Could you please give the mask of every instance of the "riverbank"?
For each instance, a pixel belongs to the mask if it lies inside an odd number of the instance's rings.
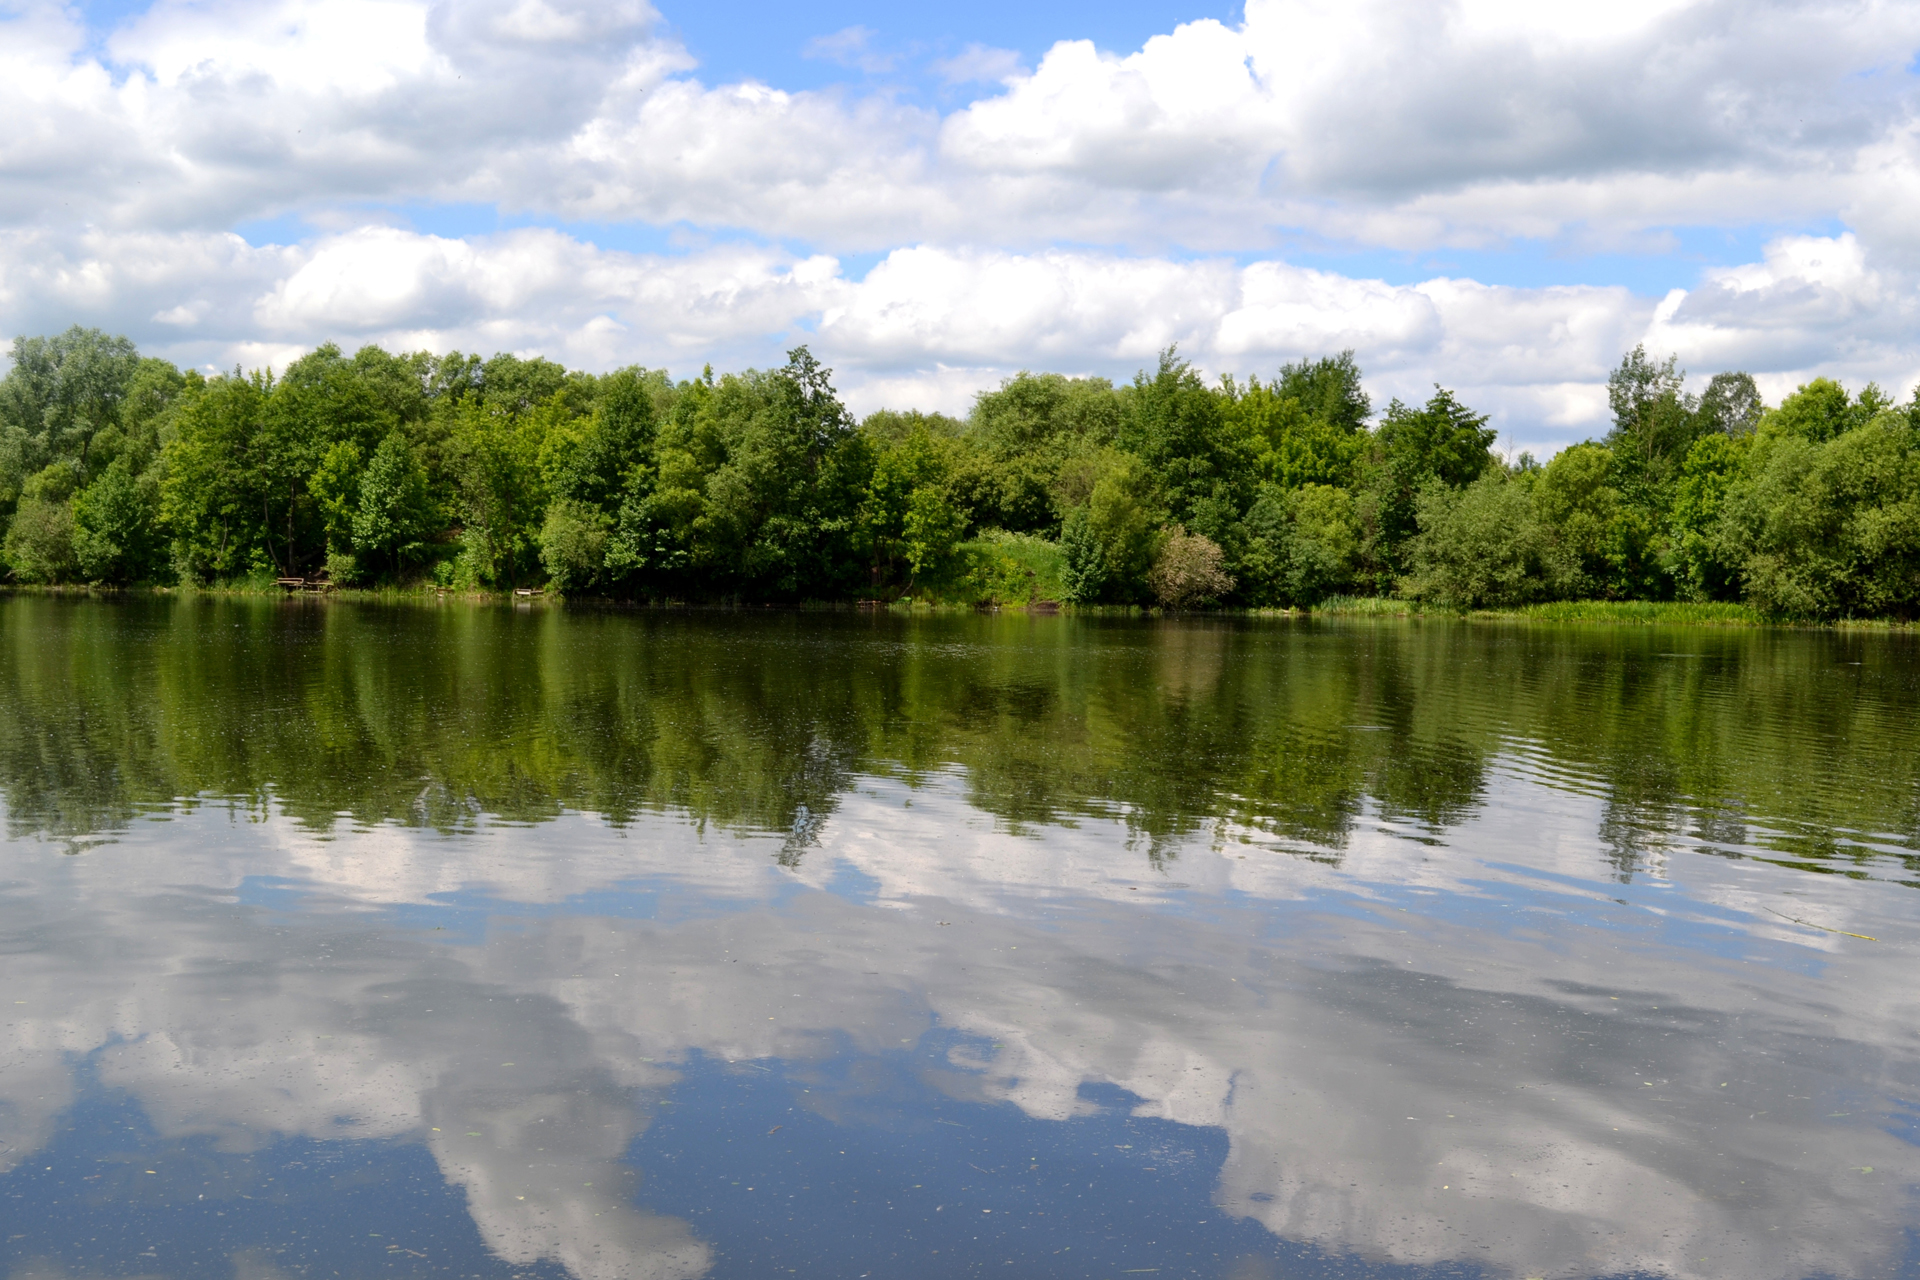
[[[1073,605],[1046,598],[1023,603],[946,601],[912,598],[893,601],[807,601],[783,604],[712,601],[623,601],[591,596],[568,597],[545,589],[500,591],[458,590],[429,584],[303,591],[246,580],[238,583],[182,587],[152,586],[118,587],[0,584],[0,592],[73,597],[146,595],[217,598],[278,598],[376,603],[538,603],[657,609],[788,609],[806,611],[877,611],[924,614],[990,611],[1092,617],[1156,617],[1381,618],[1558,625],[1744,627],[1786,627],[1795,629],[1913,631],[1920,623],[1895,619],[1839,619],[1817,622],[1773,618],[1741,603],[1584,600],[1548,602],[1508,609],[1450,610],[1396,597],[1333,596],[1309,609],[1218,609],[1177,616],[1157,607],[1118,605]]]
[[[1483,609],[1464,612],[1437,608],[1398,598],[1334,596],[1313,608],[1314,615],[1345,617],[1414,617],[1470,621],[1647,626],[1784,627],[1807,629],[1913,630],[1916,623],[1894,619],[1837,619],[1819,622],[1797,621],[1769,616],[1747,605],[1729,602],[1637,601],[1584,600],[1547,602],[1507,609]]]

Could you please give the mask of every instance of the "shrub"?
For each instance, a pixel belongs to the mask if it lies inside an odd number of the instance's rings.
[[[1223,569],[1224,554],[1217,544],[1206,536],[1190,533],[1177,524],[1166,532],[1159,551],[1147,576],[1148,584],[1161,604],[1169,608],[1184,609],[1211,603],[1232,590],[1235,582]]]
[[[1451,489],[1435,480],[1422,488],[1415,503],[1418,532],[1410,544],[1411,573],[1400,582],[1403,594],[1454,609],[1509,606],[1554,596],[1572,573],[1534,509],[1529,483],[1496,469],[1462,489]]]
[[[1272,485],[1263,486],[1246,519],[1247,541],[1239,563],[1241,592],[1251,604],[1309,607],[1352,583],[1361,539],[1353,494],[1343,488],[1310,483],[1288,491]]]
[[[124,459],[116,459],[85,489],[76,495],[72,504],[72,548],[81,576],[92,582],[123,583],[147,579],[158,569],[161,553],[154,530],[158,488],[150,478],[144,484],[134,476]]]
[[[0,550],[15,577],[20,581],[45,584],[72,581],[80,571],[73,547],[74,527],[71,498],[78,478],[77,468],[57,462],[27,480],[22,489],[21,498]]]
[[[1904,414],[1884,411],[1868,424],[1819,444],[1797,433],[1762,440],[1748,476],[1727,493],[1719,533],[1721,557],[1739,565],[1749,602],[1768,613],[1795,618],[1913,614],[1920,606],[1920,442]]]
[[[550,506],[540,534],[540,558],[553,586],[562,593],[587,591],[599,582],[604,568],[611,521],[599,508],[574,499],[558,499]]]

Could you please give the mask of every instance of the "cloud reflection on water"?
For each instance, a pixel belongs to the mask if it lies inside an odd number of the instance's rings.
[[[53,843],[15,841],[1,908],[13,1015],[0,1072],[0,1131],[10,1168],[47,1144],[74,1097],[76,1057],[137,1100],[160,1135],[245,1153],[279,1136],[419,1141],[459,1189],[487,1246],[508,1263],[557,1262],[579,1277],[699,1275],[722,1243],[647,1209],[649,1180],[671,1176],[624,1160],[691,1060],[807,1062],[894,1052],[940,1028],[959,1034],[945,1064],[967,1097],[1052,1124],[1087,1112],[1090,1083],[1130,1090],[1140,1115],[1225,1131],[1228,1152],[1210,1195],[1222,1210],[1333,1254],[1414,1265],[1463,1262],[1518,1276],[1656,1272],[1677,1276],[1865,1275],[1900,1264],[1916,1161],[1888,1112],[1916,1091],[1907,907],[1898,886],[1797,878],[1787,899],[1773,869],[1693,855],[1623,906],[1593,836],[1602,801],[1542,785],[1521,762],[1491,771],[1489,803],[1436,847],[1365,813],[1336,868],[1218,834],[1184,842],[1163,874],[1139,857],[1123,817],[1022,835],[971,807],[964,773],[856,780],[796,870],[775,866],[778,838],[714,833],[668,817],[643,817],[619,831],[582,815],[531,828],[485,824],[457,837],[389,825],[321,834],[283,815],[202,807],[70,859]],[[1757,915],[1762,900],[1875,936],[1857,944]]]

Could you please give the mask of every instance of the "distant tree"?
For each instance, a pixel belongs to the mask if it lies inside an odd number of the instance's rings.
[[[1756,384],[1751,375],[1744,372],[1722,372],[1714,375],[1699,401],[1698,412],[1707,430],[1734,437],[1749,435],[1755,430],[1765,409]]]
[[[158,572],[163,556],[156,529],[157,483],[153,476],[136,477],[127,458],[116,459],[73,498],[72,541],[80,577],[92,582],[120,584],[149,580]]]
[[[1684,392],[1685,372],[1677,368],[1677,356],[1656,363],[1647,354],[1643,345],[1636,346],[1609,377],[1608,392],[1614,423],[1606,441],[1623,464],[1622,480],[1628,487],[1661,485],[1670,480],[1695,439],[1705,431],[1719,429],[1719,423],[1703,421],[1699,404]]]
[[[1454,489],[1435,478],[1422,487],[1418,501],[1419,532],[1409,548],[1410,572],[1400,587],[1405,595],[1457,609],[1519,605],[1559,594],[1567,574],[1548,531],[1537,516],[1527,480],[1512,478],[1503,470],[1495,468],[1463,488]]]
[[[1432,482],[1451,489],[1471,483],[1495,464],[1491,449],[1497,433],[1487,425],[1488,415],[1477,414],[1458,401],[1450,390],[1436,386],[1434,394],[1422,408],[1412,408],[1395,399],[1374,431],[1362,468],[1359,514],[1364,532],[1360,558],[1377,589],[1388,590],[1404,571],[1404,547],[1417,530],[1417,496]]]
[[[264,411],[273,384],[263,373],[244,374],[238,370],[187,388],[175,417],[174,433],[163,451],[163,474],[159,489],[162,520],[175,536],[171,559],[174,572],[187,581],[220,580],[273,569],[264,541],[272,502],[256,463]]]
[[[358,564],[397,576],[419,560],[436,527],[437,515],[428,491],[427,476],[403,434],[395,429],[376,448],[360,478],[351,523],[351,537]]]
[[[1904,413],[1884,410],[1867,424],[1818,440],[1833,420],[1804,431],[1801,425],[1780,426],[1757,444],[1746,474],[1726,490],[1719,530],[1719,553],[1725,562],[1735,565],[1748,600],[1765,611],[1792,618],[1911,616],[1920,611],[1920,439]],[[1823,387],[1813,391],[1829,405],[1839,404]],[[1810,412],[1797,423],[1822,422]]]
[[[1347,435],[1364,431],[1371,411],[1371,400],[1362,387],[1362,376],[1352,350],[1348,349],[1334,356],[1283,364],[1271,390],[1280,398],[1294,400],[1315,420]]]
[[[47,584],[72,581],[80,571],[73,544],[73,517],[71,500],[78,478],[78,467],[68,462],[55,462],[31,478],[23,486],[17,509],[0,549],[13,578],[24,583]]]
[[[1352,585],[1360,543],[1360,530],[1353,496],[1344,488],[1308,483],[1292,490],[1275,485],[1263,486],[1247,517],[1247,542],[1239,563],[1240,592],[1250,604],[1309,607]]]

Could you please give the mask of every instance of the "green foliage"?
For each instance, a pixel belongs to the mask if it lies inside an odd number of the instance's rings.
[[[1618,455],[1606,446],[1589,442],[1563,450],[1542,469],[1532,488],[1536,511],[1555,545],[1566,579],[1556,586],[1565,594],[1581,597],[1618,598],[1647,594],[1646,581],[1654,534],[1643,512],[1630,502],[1619,487],[1622,465]]]
[[[543,429],[562,409],[551,401],[537,407],[520,408],[518,400],[472,398],[455,408],[450,446],[451,469],[456,482],[467,571],[478,584],[515,588],[533,568],[537,549],[535,534],[545,510],[545,495],[538,464]]]
[[[10,372],[0,387],[0,430],[18,439],[23,472],[37,470],[58,457],[73,457],[84,470],[92,442],[100,434],[122,426],[122,409],[142,364],[132,341],[77,325],[54,337],[17,337],[12,347]]]
[[[1615,423],[1607,442],[1629,474],[1656,486],[1669,479],[1693,443],[1706,429],[1697,403],[1683,393],[1684,372],[1678,370],[1675,356],[1658,363],[1649,358],[1642,344],[1626,355],[1609,379],[1608,392]]]
[[[968,529],[971,513],[953,484],[960,469],[961,449],[957,433],[934,434],[925,420],[902,425],[904,433],[877,440],[870,431],[865,438],[871,460],[858,517],[858,539],[868,558],[868,589],[875,597],[889,597],[929,581],[944,581],[954,572],[956,549]]]
[[[1768,410],[1748,373],[1718,373],[1693,397],[1675,360],[1630,351],[1609,379],[1612,431],[1538,463],[1498,464],[1489,420],[1440,387],[1423,406],[1392,402],[1376,426],[1353,352],[1284,364],[1272,378],[1206,380],[1171,348],[1129,384],[1024,371],[978,397],[964,422],[936,413],[882,409],[856,426],[812,353],[796,347],[783,367],[681,381],[638,367],[593,377],[542,359],[318,347],[285,368],[204,377],[140,355],[128,340],[77,327],[53,338],[19,338],[0,390],[0,557],[14,582],[253,582],[325,571],[339,584],[437,583],[500,589],[544,581],[563,593],[700,601],[901,599],[1312,606],[1340,593],[1409,591],[1450,608],[1551,599],[1732,601],[1799,618],[1920,610],[1911,572],[1908,438],[1920,428],[1920,388],[1908,405],[1818,378]]]
[[[396,577],[422,558],[437,523],[437,512],[429,494],[427,474],[404,436],[396,429],[376,448],[359,479],[357,497],[350,520],[351,539],[359,571],[383,572]]]
[[[1348,486],[1366,449],[1365,421],[1372,403],[1361,388],[1358,368],[1350,350],[1338,356],[1282,366],[1279,376],[1269,385],[1253,378],[1243,390],[1231,377],[1222,383],[1233,432],[1254,442],[1258,455],[1256,470],[1264,480],[1288,489],[1307,484]]]
[[[1170,347],[1161,357],[1157,371],[1150,378],[1143,370],[1130,389],[1116,444],[1126,454],[1139,460],[1154,478],[1158,498],[1185,527],[1217,543],[1234,540],[1233,526],[1252,497],[1254,448],[1252,441],[1234,430],[1220,395],[1203,383],[1197,372]]]
[[[171,566],[182,580],[206,582],[244,575],[254,564],[264,538],[269,506],[252,461],[271,384],[263,374],[242,375],[238,370],[188,389],[174,421],[174,436],[167,446],[160,490],[161,519],[174,535]]]
[[[1070,603],[1095,603],[1104,597],[1108,582],[1105,552],[1092,526],[1090,512],[1084,505],[1073,509],[1064,520],[1060,542],[1062,553],[1062,597]]]
[[[1747,476],[1727,489],[1719,534],[1721,556],[1738,567],[1748,601],[1768,613],[1793,618],[1912,616],[1920,606],[1920,439],[1904,413],[1883,411],[1868,423],[1822,441],[1798,430],[1779,432],[1756,447]]]
[[[1762,415],[1759,426],[1763,433],[1774,436],[1787,436],[1814,443],[1824,443],[1864,425],[1890,404],[1876,386],[1869,384],[1857,402],[1851,398],[1843,386],[1826,378],[1817,378],[1800,386],[1775,409]]]
[[[48,584],[74,580],[79,568],[73,545],[73,517],[71,500],[78,478],[78,467],[68,462],[54,462],[26,481],[22,488],[18,506],[0,549],[15,580],[29,583]]]
[[[1063,581],[1064,555],[1060,543],[1033,535],[990,529],[956,547],[956,556],[962,567],[952,585],[941,593],[941,598],[969,604],[1023,606],[1065,600]]]
[[[155,516],[158,504],[158,484],[153,476],[136,476],[126,457],[118,457],[72,500],[72,547],[80,577],[89,581],[116,585],[145,580],[157,570],[163,550],[158,541]]]
[[[1381,590],[1389,589],[1405,570],[1407,543],[1417,531],[1418,494],[1432,483],[1453,489],[1473,482],[1494,463],[1490,450],[1497,432],[1486,425],[1488,419],[1458,402],[1451,391],[1436,386],[1434,395],[1418,410],[1395,399],[1374,434],[1362,466],[1358,509],[1363,534],[1360,556],[1364,574]]]
[[[1674,492],[1672,507],[1672,560],[1682,596],[1698,601],[1731,599],[1738,594],[1739,566],[1723,556],[1720,534],[1721,520],[1728,492],[1741,476],[1753,441],[1751,434],[1702,436],[1690,449]]]
[[[1410,573],[1400,586],[1406,596],[1454,609],[1515,606],[1559,593],[1569,573],[1546,524],[1538,514],[1528,478],[1513,478],[1496,467],[1462,489],[1451,488],[1436,477],[1421,488],[1417,504],[1418,535],[1410,547]]]
[[[1068,601],[1084,603],[1140,603],[1148,597],[1146,577],[1158,548],[1159,530],[1166,521],[1166,509],[1158,482],[1138,456],[1116,450],[1106,450],[1102,456],[1101,469],[1085,503],[1072,509],[1063,525],[1061,544],[1064,558],[1062,587]]]
[[[561,497],[549,505],[539,540],[540,560],[553,587],[563,593],[586,592],[600,585],[605,571],[610,521],[603,509],[576,498]]]
[[[1023,371],[995,391],[979,395],[967,422],[967,438],[981,457],[977,491],[970,496],[976,519],[985,525],[1021,533],[1052,529],[1085,494],[1063,497],[1060,491],[1061,471],[1070,459],[1112,444],[1118,435],[1124,410],[1121,398],[1106,379],[1072,379],[1056,374],[1034,375]]]
[[[1765,408],[1754,379],[1746,372],[1723,372],[1714,375],[1700,399],[1698,413],[1705,431],[1732,437],[1750,436],[1757,427]]]
[[[1272,484],[1263,486],[1246,519],[1247,543],[1239,564],[1242,593],[1249,604],[1308,608],[1352,584],[1360,547],[1360,527],[1354,499],[1346,489],[1309,483],[1291,491]]]

